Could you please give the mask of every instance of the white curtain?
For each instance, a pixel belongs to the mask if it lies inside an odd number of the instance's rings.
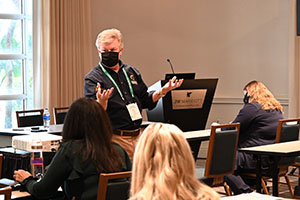
[[[300,88],[299,81],[300,75],[299,71],[300,65],[299,58],[300,60],[300,37],[296,35],[296,29],[297,25],[296,16],[296,0],[290,0],[290,22],[289,51],[289,104],[288,117],[290,118],[295,117],[299,117],[300,115],[300,107],[299,102],[300,92]]]
[[[33,31],[33,39],[34,37],[33,44],[33,82],[34,104],[34,108],[41,108],[41,62],[40,58],[41,48],[41,42],[40,38],[41,34],[41,5],[39,0],[34,0],[33,3]]]
[[[86,69],[88,69],[92,66],[91,45],[90,43],[91,39],[91,13],[90,0],[52,0],[50,1],[41,1],[42,24],[41,33],[41,92],[42,106],[47,107],[51,110],[55,107],[61,107],[70,106],[71,103],[78,98],[83,96],[83,91],[84,77],[87,72]]]

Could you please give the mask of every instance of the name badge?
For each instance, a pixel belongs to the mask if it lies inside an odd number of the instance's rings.
[[[132,120],[133,121],[137,120],[142,119],[142,118],[141,114],[137,105],[137,103],[132,103],[130,104],[129,104],[126,106],[130,115],[130,116]]]

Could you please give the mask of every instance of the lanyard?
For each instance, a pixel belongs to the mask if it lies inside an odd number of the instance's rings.
[[[119,87],[116,83],[115,81],[107,71],[102,65],[99,61],[99,64],[102,70],[108,77],[112,82],[116,88],[121,97],[124,102],[125,100],[125,99]],[[126,78],[127,82],[129,86],[130,91],[132,98],[134,98],[134,94],[132,86],[128,76],[123,66],[122,70]]]

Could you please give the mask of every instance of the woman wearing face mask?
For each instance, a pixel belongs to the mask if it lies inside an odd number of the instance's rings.
[[[244,98],[243,100],[245,104],[233,122],[233,123],[240,122],[240,132],[239,137],[238,148],[257,146],[268,144],[271,144],[275,142],[278,120],[283,119],[283,108],[273,95],[267,88],[264,84],[258,81],[250,81],[244,88]],[[227,182],[235,194],[238,194],[252,191],[251,189],[244,181],[239,175],[240,170],[252,170],[256,168],[256,163],[253,159],[251,155],[241,152],[237,152],[236,165],[236,169],[235,173],[227,177]],[[266,160],[262,160],[262,164],[266,167]]]

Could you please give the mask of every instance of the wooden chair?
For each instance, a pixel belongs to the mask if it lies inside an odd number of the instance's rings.
[[[34,110],[16,111],[16,114],[18,127],[38,126],[42,126],[43,124],[43,109],[36,109],[38,110]]]
[[[206,184],[212,187],[220,186],[224,186],[225,191],[227,196],[231,196],[231,192],[228,185],[225,183],[224,178],[225,176],[233,173],[235,165],[236,159],[236,154],[238,142],[238,138],[240,127],[240,123],[233,123],[235,124],[211,125],[211,132],[206,162],[205,169],[201,168],[196,168],[196,174],[198,179],[202,181]],[[231,130],[226,130],[218,131],[216,130],[220,128],[227,128]]]
[[[291,118],[287,119],[279,120],[277,130],[275,142],[276,143],[298,140],[299,136],[299,126],[300,118]],[[278,164],[279,172],[278,176],[280,177],[284,177],[289,189],[291,196],[294,197],[294,193],[288,175],[288,170],[289,166],[293,164],[295,162],[295,158],[293,157],[288,157],[286,158],[282,158],[280,159]],[[269,192],[266,185],[266,180],[270,180],[272,178],[272,174],[268,169],[267,171],[263,171],[261,182],[262,186],[262,188],[265,194],[269,194]],[[247,172],[242,174],[243,177],[250,178],[256,178],[256,174],[254,173],[247,173]],[[281,183],[282,185],[282,182],[278,182]]]
[[[300,185],[299,185],[295,187],[294,192],[294,197],[292,198],[299,199],[300,199]]]
[[[3,160],[3,156],[4,155],[0,154],[0,178],[2,178],[2,166]]]
[[[296,161],[289,167],[292,167],[292,169],[289,173],[288,176],[293,176],[298,177],[298,185],[300,185],[300,156],[296,157],[294,161]],[[296,118],[292,119],[289,119],[291,120],[286,122],[296,122],[298,123],[294,125],[295,127],[294,140],[298,140],[298,137],[297,136],[299,136],[299,130],[300,118]],[[299,192],[297,191],[297,196],[294,192],[294,194],[293,198],[300,199],[300,195],[298,194]],[[298,174],[294,174],[296,170],[297,168],[298,170]],[[298,127],[298,131],[297,133],[297,129]],[[298,135],[297,134],[298,132]]]
[[[64,122],[65,117],[69,108],[70,107],[55,107],[53,108],[54,118],[54,124],[63,124]]]
[[[296,186],[294,190],[294,194],[293,198],[298,199],[300,199],[300,156],[297,156],[295,159],[295,163],[291,166],[289,166],[293,168],[292,169],[289,173],[288,176],[293,176],[298,178],[298,186]],[[295,174],[295,172],[298,168],[298,174]]]
[[[101,173],[99,177],[99,181],[98,190],[97,200],[116,200],[114,199],[123,200],[127,200],[129,197],[130,182],[129,178],[131,177],[132,172],[130,171],[125,171],[125,172],[105,173]],[[111,180],[112,181],[110,183],[109,180]],[[120,179],[121,180],[116,180],[116,179]]]
[[[6,187],[0,188],[0,195],[4,195],[5,198],[3,199],[7,200],[11,200],[11,198],[12,188],[8,186]],[[3,156],[4,155],[0,154],[0,179],[2,176],[2,164]]]
[[[300,156],[297,156],[295,159],[295,164],[294,162],[292,166],[289,166],[293,168],[292,169],[289,173],[289,177],[290,176],[298,177],[298,185],[300,185]],[[298,168],[298,174],[295,174],[295,172]]]

